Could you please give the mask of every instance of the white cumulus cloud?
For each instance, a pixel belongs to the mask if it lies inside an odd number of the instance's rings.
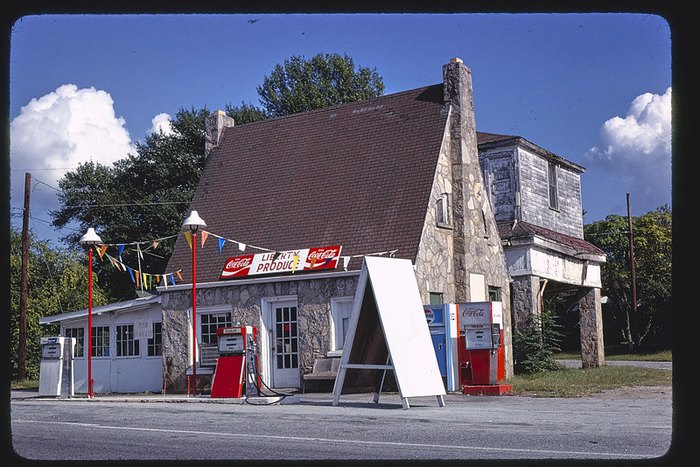
[[[90,160],[108,165],[133,153],[135,149],[125,125],[124,119],[115,115],[114,103],[109,93],[92,87],[79,89],[75,84],[66,84],[45,95],[34,99],[21,108],[19,115],[12,120],[10,126],[10,160],[12,172],[11,193],[13,207],[22,204],[25,171],[32,174],[32,178],[57,187],[58,181],[68,171],[76,168],[79,164]],[[32,212],[44,211],[37,215],[48,219],[45,210],[58,208],[55,191],[37,184],[32,194]]]
[[[600,131],[598,144],[590,149],[585,156],[590,168],[605,174],[633,197],[637,205],[645,210],[652,210],[663,204],[670,204],[671,188],[671,155],[672,141],[671,112],[672,90],[670,86],[663,95],[646,93],[634,98],[625,117],[616,116],[604,122]]]
[[[171,124],[171,116],[166,113],[161,113],[152,118],[152,125],[147,134],[157,133],[161,132],[165,135],[170,135],[174,133]]]

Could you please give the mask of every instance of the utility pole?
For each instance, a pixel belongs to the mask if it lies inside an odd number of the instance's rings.
[[[26,350],[27,328],[27,316],[26,311],[28,298],[29,258],[28,250],[29,248],[29,228],[30,206],[31,178],[31,174],[27,172],[25,176],[23,219],[21,254],[20,300],[19,340],[18,359],[18,379],[22,380],[26,378]]]
[[[630,205],[630,194],[626,193],[627,209],[628,231],[629,245],[630,263],[631,285],[631,304],[632,316],[636,316],[637,309],[636,288],[635,260],[634,251],[632,221]],[[630,342],[632,335],[630,331]],[[633,345],[633,341],[629,343]]]

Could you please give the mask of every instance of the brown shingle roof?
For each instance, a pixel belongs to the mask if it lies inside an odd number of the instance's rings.
[[[279,251],[338,244],[343,246],[342,255],[356,255],[398,249],[395,257],[415,259],[419,243],[446,121],[446,114],[443,110],[443,88],[440,84],[367,100],[229,128],[224,131],[219,145],[209,156],[191,207],[207,222],[206,230],[226,238]],[[227,241],[220,255],[214,238],[198,251],[198,282],[217,282],[226,258],[240,254],[236,244]],[[168,271],[181,269],[185,283],[191,282],[191,252],[181,235],[168,265]],[[352,259],[349,270],[361,267],[361,259]],[[250,248],[245,253],[259,252]]]
[[[574,250],[579,254],[606,255],[604,251],[583,239],[581,239],[567,235],[542,227],[527,222],[519,221],[514,226],[511,222],[498,224],[499,235],[502,240],[520,238],[529,238],[535,235],[549,240]]]

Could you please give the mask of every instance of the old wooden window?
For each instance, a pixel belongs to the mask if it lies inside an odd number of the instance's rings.
[[[64,337],[71,337],[76,339],[75,354],[76,358],[84,356],[84,333],[85,329],[81,327],[82,328],[66,328],[64,331]]]
[[[559,210],[558,196],[558,192],[557,167],[556,163],[550,161],[548,164],[548,173],[549,195],[549,207],[552,209]]]
[[[109,350],[110,347],[109,340],[110,329],[109,326],[102,326],[98,327],[92,327],[92,351],[91,353],[93,357],[108,357],[110,353]]]
[[[139,347],[139,340],[134,338],[134,324],[128,324],[124,325],[117,325],[115,329],[116,331],[116,357],[133,356],[137,356],[140,354]]]
[[[147,344],[147,351],[148,356],[158,356],[162,355],[162,322],[153,322],[153,337],[148,339]]]
[[[451,220],[449,214],[449,195],[446,193],[442,193],[436,201],[436,222],[438,226],[443,227],[451,227]]]

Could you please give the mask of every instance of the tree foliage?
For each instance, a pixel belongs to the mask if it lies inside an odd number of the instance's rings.
[[[39,322],[40,318],[58,313],[79,310],[87,307],[87,289],[88,273],[85,253],[52,247],[49,243],[36,240],[30,232],[28,298],[26,308],[27,321],[26,358],[27,377],[32,378],[38,377],[40,358],[40,337],[48,335],[54,335],[58,330],[54,328],[40,327]],[[20,307],[21,247],[21,234],[12,227],[10,235],[10,367],[13,379],[17,376],[18,362]],[[93,283],[93,305],[97,306],[108,303],[106,292],[102,288],[95,277]]]
[[[671,312],[672,287],[671,283],[672,251],[672,215],[669,206],[664,206],[640,216],[632,218],[632,227],[634,246],[637,310],[633,311],[632,302],[631,271],[628,222],[626,217],[611,214],[603,220],[584,226],[584,234],[586,239],[606,252],[608,261],[602,265],[602,293],[608,296],[609,302],[603,307],[618,327],[621,343],[627,344],[630,350],[635,350],[644,343],[647,337],[654,336],[657,341],[663,343],[667,321]]]
[[[204,163],[204,129],[209,110],[180,110],[171,122],[172,134],[156,133],[147,136],[145,142],[136,144],[136,152],[116,162],[110,167],[89,161],[69,172],[59,182],[61,207],[51,213],[54,226],[61,228],[75,221],[80,225],[79,230],[63,238],[66,243],[78,247],[79,236],[90,227],[94,227],[105,243],[126,243],[167,237],[178,233],[197,186]],[[135,292],[129,275],[116,270],[106,262],[98,265],[98,273],[114,300],[133,299]],[[175,240],[161,244],[155,249],[142,256],[141,265],[143,271],[158,274],[163,274]],[[124,250],[124,262],[131,266],[138,264],[134,248]]]
[[[519,373],[535,373],[558,369],[560,365],[555,361],[554,353],[561,350],[559,345],[563,338],[562,327],[556,321],[556,314],[551,310],[545,308],[540,315],[533,313],[529,314],[522,329],[515,329],[513,339],[514,372]]]
[[[356,68],[353,59],[346,55],[320,53],[309,59],[296,55],[285,60],[283,65],[278,64],[257,89],[262,109],[243,103],[239,106],[227,106],[227,115],[240,119],[240,123],[246,123],[270,117],[278,117],[371,98],[382,95],[384,90],[383,80],[376,70],[365,67]]]

